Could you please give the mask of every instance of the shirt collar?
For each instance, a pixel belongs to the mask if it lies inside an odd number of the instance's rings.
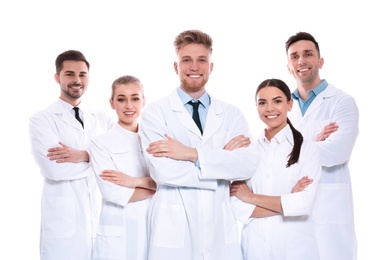
[[[190,101],[194,99],[195,98],[193,98],[185,92],[179,87],[178,86],[177,91],[179,96],[184,105]],[[210,98],[207,92],[206,92],[197,100],[199,100],[205,108],[209,107],[210,103]]]
[[[328,85],[327,81],[324,79],[320,81],[322,82],[312,90],[309,93],[309,97],[313,95],[318,96],[321,92],[325,90]],[[299,89],[295,89],[293,93],[292,94],[292,98],[298,100],[300,97],[298,90]]]

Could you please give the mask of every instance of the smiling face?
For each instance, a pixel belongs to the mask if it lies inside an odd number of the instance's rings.
[[[309,85],[313,88],[319,84],[320,84],[320,80],[319,71],[323,65],[323,58],[320,58],[318,52],[315,47],[314,43],[308,40],[300,40],[290,45],[290,46],[287,52],[288,64],[287,66],[289,71],[294,77],[298,84]]]
[[[111,106],[116,112],[118,116],[118,121],[120,125],[124,128],[134,132],[138,132],[138,121],[142,111],[145,105],[145,99],[139,83],[129,83],[125,84],[117,84],[114,89],[113,97],[110,101]]]
[[[181,83],[181,88],[189,95],[194,98],[199,98],[205,91],[205,86],[208,80],[213,68],[213,63],[209,60],[211,59],[211,55],[208,49],[202,44],[197,44],[191,43],[182,47],[177,53],[177,60],[174,64],[175,71],[179,76]]]
[[[79,61],[65,60],[63,63],[63,67],[59,74],[55,74],[55,79],[57,83],[59,83],[61,89],[60,98],[76,107],[79,104],[81,96],[84,94],[88,86],[89,78],[88,69],[87,64],[83,61]]]
[[[256,97],[256,105],[259,117],[265,123],[267,127],[266,132],[266,136],[269,141],[281,130],[286,126],[287,122],[287,114],[291,109],[293,104],[293,100],[291,98],[288,102],[286,95],[279,88],[271,86],[267,86],[262,88],[257,92]]]

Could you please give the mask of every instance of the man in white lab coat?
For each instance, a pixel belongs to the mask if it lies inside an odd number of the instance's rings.
[[[292,95],[295,103],[288,117],[305,138],[315,141],[320,148],[320,153],[322,168],[322,173],[313,212],[313,219],[315,223],[316,238],[322,260],[353,260],[357,258],[357,249],[354,222],[354,215],[350,174],[348,165],[358,133],[359,113],[358,108],[353,97],[329,84],[325,79],[320,79],[319,70],[323,67],[324,60],[321,56],[318,43],[311,34],[304,32],[299,32],[288,39],[285,46],[288,60],[288,71],[296,78],[297,88]]]
[[[258,152],[252,144],[248,125],[242,113],[234,106],[216,99],[206,91],[206,84],[213,69],[212,54],[212,40],[210,36],[198,30],[189,30],[181,33],[175,38],[174,45],[176,49],[177,59],[174,63],[174,68],[180,79],[180,86],[168,96],[148,105],[144,110],[140,125],[140,134],[147,161],[150,165],[150,174],[157,184],[157,190],[150,209],[150,239],[148,260],[177,259],[184,260],[215,259],[242,259],[239,243],[238,227],[232,211],[229,199],[230,180],[246,180],[253,175],[258,163]],[[199,109],[200,126],[199,128],[191,116],[194,110],[188,102],[201,102]]]
[[[57,56],[55,79],[60,87],[60,97],[47,108],[32,115],[29,122],[29,126],[32,154],[44,178],[44,182],[41,203],[41,225],[40,260],[60,260],[79,259],[85,260],[90,259],[100,211],[101,195],[97,185],[93,170],[90,164],[88,151],[91,137],[106,131],[114,124],[112,118],[100,112],[88,110],[81,105],[81,98],[88,86],[89,78],[89,63],[81,52],[74,50],[68,50]],[[75,119],[78,114],[79,119]]]

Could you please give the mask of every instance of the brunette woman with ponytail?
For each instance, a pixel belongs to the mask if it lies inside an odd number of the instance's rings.
[[[267,126],[258,139],[258,146],[261,159],[256,172],[250,180],[233,182],[230,193],[235,215],[243,224],[241,235],[241,247],[245,259],[307,259],[314,260],[319,259],[318,252],[311,215],[321,171],[319,152],[317,147],[312,142],[305,140],[300,132],[294,128],[287,116],[288,112],[292,109],[293,103],[290,90],[286,83],[278,79],[266,79],[256,88],[256,105],[260,119]]]

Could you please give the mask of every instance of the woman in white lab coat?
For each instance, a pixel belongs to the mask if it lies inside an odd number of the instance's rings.
[[[289,88],[283,81],[276,79],[270,79],[262,82],[256,90],[256,104],[259,116],[266,126],[265,131],[259,137],[260,162],[257,171],[251,179],[245,182],[234,182],[231,187],[231,197],[235,214],[238,219],[244,223],[242,231],[241,244],[244,259],[253,260],[257,259],[268,260],[312,260],[319,259],[313,224],[311,220],[311,214],[321,170],[318,149],[314,144],[303,139],[302,135],[292,126],[286,114],[292,109],[293,102]]]
[[[112,95],[110,99],[111,107],[116,110],[118,118],[118,124],[108,132],[92,139],[91,150],[91,158],[97,181],[103,197],[103,201],[100,220],[93,255],[93,259],[147,260],[147,213],[150,197],[155,193],[155,183],[149,176],[148,170],[144,159],[138,134],[138,120],[145,105],[145,99],[142,85],[138,78],[131,76],[124,76],[115,80],[112,85]]]

